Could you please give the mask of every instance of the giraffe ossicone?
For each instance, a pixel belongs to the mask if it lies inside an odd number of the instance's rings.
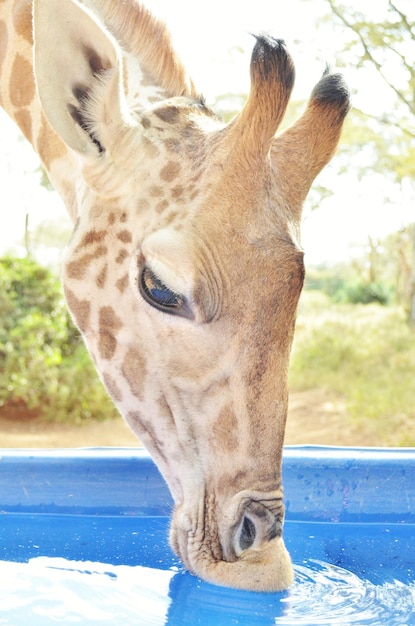
[[[283,42],[265,35],[257,36],[251,59],[251,90],[243,110],[227,126],[207,107],[174,51],[165,27],[137,0],[33,0],[4,0],[0,4],[0,102],[39,153],[75,224],[63,267],[62,280],[67,302],[106,388],[127,422],[150,452],[166,480],[175,501],[170,534],[171,545],[190,571],[210,582],[239,588],[268,591],[286,589],[293,580],[293,568],[282,537],[284,513],[281,464],[288,396],[287,373],[297,305],[303,282],[304,269],[299,237],[302,204],[315,177],[333,156],[349,104],[348,91],[339,75],[325,73],[313,91],[303,115],[288,129],[276,136],[290,97],[294,76],[293,63]]]

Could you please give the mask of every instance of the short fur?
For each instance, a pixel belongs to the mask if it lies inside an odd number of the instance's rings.
[[[297,304],[305,276],[300,242],[301,207],[314,178],[333,156],[349,104],[348,91],[340,76],[326,73],[313,91],[304,114],[288,129],[276,136],[289,101],[294,79],[294,65],[284,43],[265,34],[257,36],[251,60],[251,89],[245,106],[230,124],[225,125],[208,109],[174,50],[166,28],[137,0],[33,0],[3,0],[0,4],[0,102],[39,153],[75,224],[61,276],[67,302],[106,388],[130,426],[148,448],[168,484],[175,501],[170,534],[171,545],[191,572],[213,583],[247,589],[272,591],[286,588],[293,581],[293,570],[282,536],[284,514],[281,463],[288,398],[287,375]]]

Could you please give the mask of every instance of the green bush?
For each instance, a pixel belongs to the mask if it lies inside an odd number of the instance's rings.
[[[382,305],[386,305],[390,303],[393,295],[392,290],[382,283],[374,282],[369,283],[360,281],[346,283],[333,293],[333,301],[354,304],[364,304],[377,303]]]
[[[348,280],[350,280],[346,273],[345,269],[341,266],[332,268],[307,268],[304,288],[308,291],[321,291],[331,296],[343,290]]]
[[[71,320],[63,300],[59,282],[48,270],[29,258],[24,259],[9,257],[0,258],[0,406],[5,413],[9,407],[23,407],[49,420],[78,422],[90,417],[103,418],[113,416],[116,412],[99,380],[77,330]]]
[[[328,267],[308,268],[306,274],[305,289],[323,292],[330,296],[333,302],[340,303],[363,304],[377,303],[384,305],[392,303],[396,298],[396,288],[385,279],[370,281],[362,279],[362,272],[350,265],[339,264],[333,267]]]

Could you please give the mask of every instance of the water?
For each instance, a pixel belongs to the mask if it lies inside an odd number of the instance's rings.
[[[274,624],[295,625],[349,624],[394,626],[415,624],[415,584],[405,584],[397,581],[375,584],[339,567],[317,561],[301,566],[296,566],[296,581],[287,598],[281,600],[287,604],[287,610],[283,617],[278,617]]]
[[[23,563],[0,561],[0,623],[12,626],[46,626],[57,623],[65,624],[130,626],[179,626],[200,624],[204,626],[259,625],[333,625],[409,626],[415,623],[415,584],[392,581],[374,583],[338,566],[312,559],[300,564],[295,564],[295,583],[289,591],[281,593],[261,594],[216,587],[203,582],[174,566],[166,570],[141,566],[111,565],[106,563],[70,560],[58,557],[38,557]]]
[[[294,562],[295,582],[288,592],[261,594],[212,586],[185,572],[167,544],[171,500],[166,487],[148,456],[136,451],[85,451],[7,455],[3,451],[0,462],[0,626],[102,625],[115,626],[311,626],[326,625],[415,626],[415,451],[325,450],[301,449],[284,451],[284,481],[287,495],[287,519],[284,529],[285,542]]]

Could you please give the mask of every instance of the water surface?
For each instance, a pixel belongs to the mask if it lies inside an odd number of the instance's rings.
[[[51,624],[113,625],[118,626],[192,625],[217,626],[239,624],[253,626],[257,625],[302,626],[340,624],[403,626],[415,624],[415,584],[396,581],[373,582],[364,579],[341,567],[314,560],[295,565],[295,583],[288,592],[263,594],[230,590],[209,585],[174,566],[167,570],[150,567],[122,565],[83,561],[73,561],[58,557],[37,557],[26,563],[0,561],[0,623],[12,626],[47,626]]]

